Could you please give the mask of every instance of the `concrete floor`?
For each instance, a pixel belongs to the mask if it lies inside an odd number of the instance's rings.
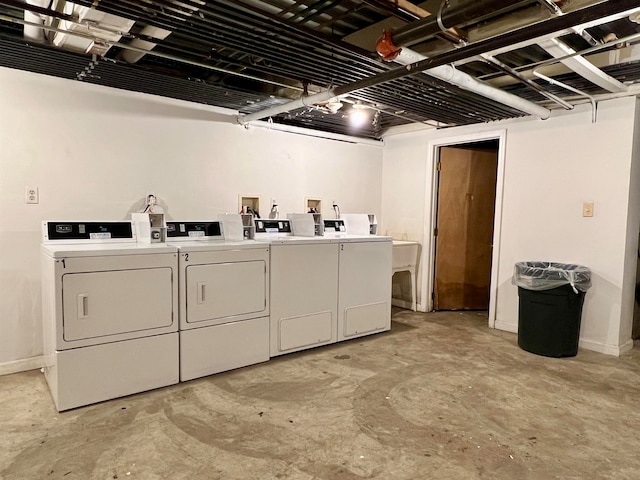
[[[555,359],[537,356],[517,348],[517,335],[487,329],[485,313],[448,313],[422,314],[394,308],[391,332],[277,358],[267,363],[62,413],[56,413],[42,373],[34,371],[0,377],[0,479],[25,479],[172,479],[253,479],[338,480],[373,479],[510,479],[640,479],[640,354],[637,349],[618,358],[581,350],[576,358]]]

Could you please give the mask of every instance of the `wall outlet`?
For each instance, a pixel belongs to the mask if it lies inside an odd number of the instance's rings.
[[[25,189],[25,203],[28,204],[38,204],[39,202],[39,194],[38,187],[30,186],[26,186]]]
[[[594,203],[592,202],[584,202],[583,205],[583,217],[593,217],[594,215]]]

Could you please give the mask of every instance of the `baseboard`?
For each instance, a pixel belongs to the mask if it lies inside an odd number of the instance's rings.
[[[498,330],[509,331],[507,332],[517,333],[518,329],[518,325],[517,323],[513,323],[496,320],[493,327],[494,328]]]
[[[42,368],[44,365],[44,356],[37,356],[29,358],[18,360],[0,364],[0,375],[6,375],[20,372]]]
[[[609,355],[618,356],[632,349],[633,347],[633,341],[629,340],[623,344],[619,346],[602,344],[602,343],[583,339],[579,339],[579,347],[588,350]],[[518,329],[518,324],[501,321],[496,321],[494,327],[495,329],[502,330],[514,333],[517,333]]]
[[[587,350],[593,351],[609,355],[618,356],[632,349],[633,347],[633,342],[631,339],[619,346],[602,344],[603,343],[580,339],[579,342],[579,348],[583,348]]]
[[[396,306],[402,308],[411,310],[412,308],[412,302],[394,298],[392,298],[391,301],[392,306]]]

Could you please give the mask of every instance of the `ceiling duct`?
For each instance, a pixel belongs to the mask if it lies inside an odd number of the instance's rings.
[[[150,51],[156,47],[156,43],[138,38],[134,38],[128,43],[132,48],[121,52],[120,58],[129,63],[136,63],[146,54],[142,51]],[[207,4],[201,0],[192,1],[198,6],[192,5],[187,5],[186,3],[174,0],[171,0],[170,3],[180,8],[181,16],[179,17],[182,21],[186,21],[190,17],[199,11],[199,6],[205,6]],[[140,32],[139,36],[155,39],[162,40],[166,39],[172,32],[169,30],[150,25],[146,25]]]
[[[423,71],[428,75],[457,86],[463,89],[523,112],[544,119],[548,118],[550,114],[549,110],[534,103],[480,82],[471,76],[454,68],[450,65],[442,65]],[[386,31],[378,43],[378,48],[384,50],[383,58],[392,59],[404,65],[409,65],[428,58],[408,49],[395,47],[394,42],[396,34]],[[517,1],[505,7],[502,0],[485,0],[478,2],[473,2],[471,12],[481,16],[483,12],[500,10],[501,12],[508,11],[530,4],[532,1]],[[298,104],[294,102],[290,103],[291,110],[325,101],[334,96],[335,88],[316,95],[301,99]],[[473,20],[474,16],[467,9],[463,8],[455,10],[451,17],[463,22]],[[442,23],[442,9],[438,14],[438,18],[435,21],[439,31],[449,30]],[[243,122],[260,119],[259,112],[243,118]],[[365,82],[365,86],[372,86],[380,82],[374,81],[369,85]],[[347,87],[346,91],[339,89],[340,93],[350,93]],[[408,25],[409,27],[422,21],[418,21]],[[452,27],[459,25],[448,25]]]
[[[106,54],[111,45],[119,41],[134,25],[134,21],[115,15],[65,1],[27,0],[24,9],[24,38],[27,40],[47,43],[76,52],[94,54],[102,56]],[[55,32],[51,38],[47,38],[44,31]],[[52,28],[49,22],[55,22],[56,26]]]
[[[43,29],[33,25],[33,24],[44,25],[44,19],[38,14],[25,9],[24,12],[24,20],[30,24],[24,26],[24,38],[28,41],[32,41],[40,43],[44,43],[46,40]],[[49,0],[27,0],[26,3],[33,6],[40,7],[45,7]]]
[[[97,40],[91,40],[74,35],[58,32],[53,36],[52,44],[58,47],[63,47],[68,50],[86,53],[93,53],[104,55],[112,43],[119,41],[123,34],[127,33],[133,26],[135,22],[124,18],[97,10],[77,5],[67,2],[64,7],[64,13],[76,17],[78,21],[71,21],[61,20],[60,29],[94,36]]]
[[[603,2],[587,7],[538,23],[530,25],[443,53],[411,64],[386,71],[364,79],[330,89],[321,93],[300,99],[278,107],[270,108],[252,114],[239,116],[238,121],[242,124],[246,124],[252,121],[273,116],[327,100],[331,98],[395,80],[421,72],[425,70],[498,50],[511,45],[534,41],[538,38],[557,33],[576,26],[585,26],[593,22],[603,23],[639,11],[640,7],[637,0],[618,0],[614,2]]]
[[[120,58],[129,63],[136,63],[146,54],[142,51],[149,51],[156,47],[156,43],[138,38],[135,38],[130,41],[128,45],[137,49],[137,50],[130,49],[128,50],[123,50],[120,55]],[[166,39],[171,33],[171,31],[152,26],[146,25],[140,32],[141,35],[160,40]]]

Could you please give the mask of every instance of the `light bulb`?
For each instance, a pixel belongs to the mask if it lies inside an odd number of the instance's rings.
[[[368,111],[364,108],[356,108],[351,111],[349,118],[350,126],[357,128],[363,127],[369,120],[369,115]]]

